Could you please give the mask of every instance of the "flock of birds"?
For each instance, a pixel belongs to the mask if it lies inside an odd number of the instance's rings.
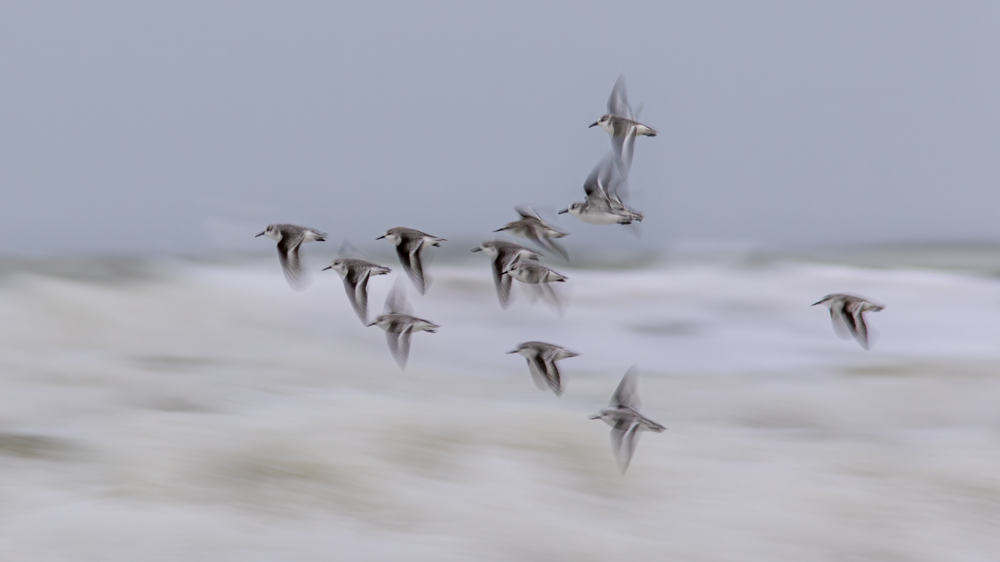
[[[584,182],[585,201],[572,203],[558,214],[568,213],[587,223],[599,225],[619,224],[628,225],[642,221],[643,215],[625,204],[628,174],[632,163],[635,139],[639,136],[656,137],[657,131],[639,122],[628,102],[623,78],[618,78],[608,101],[608,112],[591,125],[604,129],[611,136],[612,150],[598,162]],[[385,331],[390,351],[401,369],[405,369],[409,354],[411,334],[423,331],[434,333],[439,326],[427,320],[414,316],[398,279],[387,296],[383,313],[369,323],[367,286],[370,277],[390,273],[392,269],[357,257],[341,257],[323,270],[335,270],[342,278],[347,295],[355,312],[366,327],[376,326]],[[559,306],[550,283],[567,281],[567,277],[541,264],[542,252],[513,242],[496,239],[482,242],[473,252],[482,252],[490,258],[495,286],[501,307],[509,307],[512,284],[514,279]],[[637,369],[633,366],[623,376],[608,406],[589,418],[602,420],[611,426],[612,448],[620,470],[623,474],[629,466],[640,431],[662,432],[666,428],[642,415],[637,390]],[[298,252],[303,243],[326,240],[327,234],[311,228],[290,224],[271,224],[256,236],[266,236],[277,242],[278,256],[287,281],[293,289],[300,290],[306,285],[306,277]],[[394,245],[402,268],[420,294],[425,294],[429,286],[420,253],[427,247],[438,247],[447,240],[410,228],[396,227],[388,230],[376,240],[385,239]],[[853,295],[831,293],[813,305],[828,305],[836,333],[844,338],[853,337],[865,350],[870,349],[865,313],[882,310],[883,306]],[[531,376],[540,389],[548,389],[558,396],[562,394],[561,377],[557,361],[579,355],[560,346],[540,341],[520,343],[510,354],[519,354],[526,359]],[[569,234],[548,224],[530,207],[516,206],[520,218],[496,230],[532,241],[542,248],[568,258],[567,252],[556,240]]]

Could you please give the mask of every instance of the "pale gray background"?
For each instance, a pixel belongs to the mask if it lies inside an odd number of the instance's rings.
[[[998,238],[1000,228],[1000,2],[901,2],[465,3],[199,2],[5,2],[0,5],[0,180],[2,188],[0,255],[71,256],[248,252],[274,245],[251,238],[269,222],[294,221],[329,231],[333,239],[371,240],[389,226],[406,225],[454,239],[482,237],[511,218],[516,202],[557,209],[582,196],[581,181],[610,145],[606,133],[586,126],[600,116],[617,75],[626,75],[632,103],[645,103],[641,119],[662,132],[658,138],[639,140],[632,176],[635,203],[647,216],[640,241],[621,229],[561,221],[579,243],[589,240],[656,248],[678,240],[745,241],[782,245]]]

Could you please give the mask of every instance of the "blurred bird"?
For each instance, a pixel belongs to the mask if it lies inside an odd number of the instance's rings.
[[[491,258],[493,275],[498,297],[502,308],[506,309],[509,305],[510,292],[512,279],[505,271],[513,262],[523,259],[536,260],[543,254],[515,243],[499,240],[483,241],[479,247],[472,250],[472,252],[483,252]]]
[[[429,281],[425,284],[425,277],[422,264],[421,253],[424,247],[431,246],[439,247],[441,242],[448,240],[435,237],[414,229],[399,227],[388,229],[384,235],[375,240],[386,239],[395,245],[398,258],[404,270],[417,289],[420,294],[425,294]]]
[[[305,276],[299,258],[299,249],[302,243],[314,241],[325,241],[327,234],[314,229],[290,224],[272,224],[267,226],[265,230],[259,233],[254,237],[266,236],[277,242],[277,250],[286,280],[291,287],[296,290],[303,290],[308,284],[308,280]]]
[[[520,344],[513,350],[506,353],[511,354],[518,354],[526,358],[532,377],[537,387],[542,390],[551,389],[557,397],[562,395],[561,376],[556,361],[567,358],[578,356],[580,354],[567,350],[562,347],[547,343],[536,341],[528,341]]]
[[[552,239],[565,237],[569,234],[559,230],[545,223],[532,208],[524,206],[516,206],[515,209],[522,218],[509,223],[503,227],[493,232],[500,232],[505,231],[520,237],[535,241],[543,247],[559,254],[568,259],[566,251]]]
[[[547,284],[553,282],[564,282],[568,278],[540,264],[531,262],[514,262],[503,272],[526,284]]]
[[[636,136],[657,136],[657,131],[636,121],[637,116],[633,115],[632,109],[628,102],[624,78],[622,75],[616,82],[608,101],[608,114],[604,115],[589,127],[599,126],[611,135],[612,144],[615,155],[622,169],[623,174],[627,176],[631,166],[634,150],[634,143]]]
[[[869,343],[868,330],[864,313],[869,311],[876,312],[885,309],[884,305],[879,305],[860,297],[844,294],[830,294],[811,306],[823,304],[829,307],[832,321],[835,331],[841,338],[846,339],[851,336],[866,350],[870,349]]]
[[[584,189],[588,199],[583,202],[574,202],[566,209],[559,211],[559,214],[569,213],[587,223],[600,225],[611,224],[619,224],[628,225],[635,221],[642,221],[643,215],[625,205],[622,200],[622,194],[626,191],[625,186],[627,181],[617,165],[613,154],[609,154],[594,167],[584,184]]]
[[[388,274],[392,269],[362,259],[354,258],[340,258],[333,261],[331,265],[323,269],[324,271],[332,269],[341,275],[347,295],[355,312],[361,320],[363,324],[367,324],[367,309],[368,295],[367,286],[370,276]]]
[[[405,370],[409,354],[411,334],[420,331],[436,333],[436,329],[441,327],[428,321],[412,316],[410,308],[406,302],[405,291],[397,280],[387,296],[383,313],[367,326],[377,326],[385,331],[390,351],[401,369]]]
[[[634,365],[627,371],[613,395],[608,408],[602,410],[588,419],[594,420],[600,419],[612,427],[611,435],[612,447],[620,472],[624,474],[629,465],[637,443],[639,431],[663,432],[666,428],[642,415],[639,411],[640,403],[637,392],[637,370]]]
[[[549,284],[555,282],[564,282],[568,278],[540,264],[530,261],[516,261],[507,268],[504,273],[534,289],[536,297],[539,292],[543,298],[551,303],[561,315],[561,308],[558,298]]]

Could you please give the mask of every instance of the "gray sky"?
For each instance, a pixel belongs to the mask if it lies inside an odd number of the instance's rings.
[[[513,204],[526,203],[556,209],[583,198],[582,181],[611,145],[605,132],[587,128],[602,112],[618,74],[626,75],[632,105],[644,104],[641,118],[662,134],[638,140],[631,178],[635,206],[647,215],[639,242],[619,228],[587,225],[565,215],[561,223],[577,240],[654,247],[679,240],[756,241],[769,244],[1000,238],[1000,2],[805,2],[537,3],[201,2],[3,2],[0,7],[0,215],[8,235],[0,237],[0,255],[81,255],[245,251],[266,244],[251,237],[269,222],[294,222],[327,230],[333,239],[371,240],[393,225],[414,227],[447,238],[491,237],[490,231],[513,219]]]

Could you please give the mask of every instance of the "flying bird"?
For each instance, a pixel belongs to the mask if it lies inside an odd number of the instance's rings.
[[[540,293],[544,299],[549,301],[561,315],[561,309],[557,296],[549,284],[555,282],[564,282],[568,278],[551,269],[532,261],[515,261],[503,272],[514,279],[523,283],[534,290],[536,296]]]
[[[412,316],[410,308],[406,302],[405,291],[397,280],[387,296],[383,313],[366,326],[377,326],[385,331],[389,349],[400,368],[405,370],[409,354],[411,334],[421,331],[436,333],[436,329],[440,327],[429,321]]]
[[[325,241],[327,234],[314,229],[290,224],[272,224],[267,226],[265,230],[259,233],[254,237],[266,236],[277,242],[277,248],[279,259],[288,284],[295,290],[302,290],[309,284],[301,265],[299,255],[299,248],[304,242],[319,241]]]
[[[841,338],[846,339],[852,337],[866,350],[870,350],[868,330],[864,313],[869,311],[876,312],[885,309],[884,305],[879,305],[860,297],[846,294],[830,294],[811,306],[823,304],[829,307],[832,321],[835,331]]]
[[[482,252],[489,256],[491,261],[494,280],[498,297],[502,308],[506,309],[510,302],[510,293],[512,278],[506,273],[506,269],[513,263],[521,259],[536,260],[543,254],[515,243],[499,240],[483,241],[478,247],[471,252]]]
[[[567,208],[559,212],[559,214],[569,213],[584,222],[597,225],[614,224],[628,225],[643,220],[643,214],[630,208],[622,200],[627,180],[616,164],[614,156],[610,153],[593,168],[583,185],[587,198],[585,202],[574,202]]]
[[[602,116],[589,127],[599,126],[607,132],[611,137],[614,153],[620,164],[624,175],[628,175],[631,166],[634,150],[634,143],[636,136],[657,136],[657,131],[637,121],[628,102],[624,76],[618,78],[609,98],[608,103],[608,113]]]
[[[637,443],[639,431],[647,431],[660,432],[665,431],[665,427],[643,416],[639,411],[640,403],[637,392],[637,370],[634,365],[626,372],[611,399],[609,407],[590,417],[591,420],[600,419],[612,427],[611,434],[612,447],[620,472],[624,474],[630,463]]]
[[[367,309],[368,295],[367,287],[370,276],[388,274],[392,269],[362,259],[354,258],[340,258],[333,261],[331,265],[323,270],[333,270],[341,275],[347,295],[355,312],[365,325],[368,321]]]
[[[533,209],[525,206],[518,206],[514,210],[520,215],[520,219],[509,223],[493,232],[508,232],[516,236],[535,241],[547,250],[551,250],[568,259],[566,251],[552,239],[566,237],[568,234],[549,225],[543,221]]]
[[[534,341],[520,343],[514,350],[506,352],[510,354],[519,354],[526,359],[532,377],[537,387],[542,390],[551,389],[557,397],[562,395],[561,376],[556,361],[567,358],[579,356],[579,354],[549,343]]]
[[[447,241],[446,239],[435,237],[414,229],[399,227],[388,229],[385,234],[375,240],[387,239],[395,245],[398,258],[404,270],[420,294],[425,294],[429,282],[429,278],[425,280],[421,255],[422,250],[428,246],[439,247],[441,242]]]

